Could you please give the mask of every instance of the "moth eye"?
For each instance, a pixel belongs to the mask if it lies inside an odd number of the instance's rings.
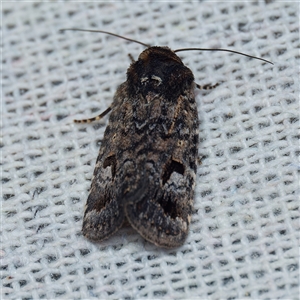
[[[164,166],[164,170],[162,176],[162,181],[163,185],[168,181],[171,176],[173,172],[176,172],[182,175],[184,174],[184,165],[179,162],[176,161],[172,159]]]
[[[111,167],[111,171],[112,179],[114,179],[116,174],[116,162],[117,164],[116,156],[114,155],[113,155],[106,157],[106,159],[104,161],[103,166],[104,168],[109,167]]]

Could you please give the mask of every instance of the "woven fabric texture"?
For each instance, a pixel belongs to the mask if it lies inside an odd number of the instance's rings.
[[[3,64],[1,109],[2,193],[1,216],[1,299],[299,299],[299,82],[299,2],[252,1],[226,2],[91,2],[26,2],[2,3]],[[63,33],[58,29],[72,27],[106,30],[154,45],[168,46],[173,49],[188,47],[223,48],[232,49],[271,60],[275,65],[237,55],[218,52],[180,52],[180,57],[193,72],[198,85],[221,83],[211,91],[196,93],[200,122],[200,142],[199,152],[201,163],[198,168],[194,211],[189,235],[184,245],[177,249],[163,250],[146,241],[131,228],[123,228],[104,242],[92,243],[81,235],[82,218],[95,163],[108,118],[91,124],[74,124],[73,119],[96,116],[109,106],[118,85],[125,81],[127,68],[130,63],[129,52],[135,59],[144,48],[140,45],[102,34],[67,31]]]

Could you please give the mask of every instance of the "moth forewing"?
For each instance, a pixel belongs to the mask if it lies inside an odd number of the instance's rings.
[[[127,72],[127,80],[117,89],[112,106],[112,110],[98,157],[90,192],[87,202],[83,227],[83,234],[90,239],[101,241],[119,229],[126,216],[130,224],[146,239],[159,246],[166,247],[174,247],[182,245],[188,233],[194,195],[197,150],[198,146],[198,116],[194,93],[194,77],[190,69],[185,66],[177,55],[167,47],[150,47],[141,53],[138,60],[131,64]]]

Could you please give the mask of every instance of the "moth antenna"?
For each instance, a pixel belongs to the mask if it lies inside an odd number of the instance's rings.
[[[243,53],[237,51],[226,49],[217,49],[199,48],[181,48],[183,49],[178,49],[174,51],[174,53],[178,52],[187,51],[219,51],[228,52],[245,56],[251,58],[263,61],[271,64],[274,65],[272,62],[262,58],[257,57]]]
[[[270,64],[275,65],[272,62],[265,59],[254,56],[236,51],[227,49],[219,49],[199,48],[181,48],[183,49],[178,49],[174,50],[174,53],[178,52],[189,51],[220,51],[232,53],[237,54],[251,58],[263,61]],[[151,45],[132,39],[116,34],[110,32],[99,30],[80,29],[76,28],[67,28],[65,29],[60,29],[59,31],[63,32],[68,30],[69,31],[74,31],[91,32],[102,33],[117,37],[122,39],[142,45],[148,48],[152,46]]]
[[[132,39],[109,32],[100,30],[95,30],[83,29],[71,28],[67,28],[65,29],[60,29],[59,31],[63,32],[68,30],[69,31],[75,31],[92,32],[103,33],[114,36],[120,38],[121,38],[128,41],[137,43],[144,46],[148,48],[152,46],[145,43],[140,42],[136,40]]]

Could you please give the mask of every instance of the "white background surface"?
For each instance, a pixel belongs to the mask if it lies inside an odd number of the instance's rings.
[[[299,2],[266,1],[182,3],[110,2],[96,2],[37,3],[27,2],[2,3],[3,20],[2,143],[2,221],[1,269],[2,299],[295,299],[299,299],[299,159]],[[104,242],[97,244],[87,241],[81,234],[82,216],[98,151],[108,118],[91,125],[73,124],[73,118],[93,117],[107,108],[118,85],[124,81],[129,63],[128,52],[136,58],[144,47],[105,35],[77,32],[59,33],[59,29],[70,27],[102,29],[155,45],[167,45],[173,49],[188,47],[230,48],[274,61],[274,66],[259,61],[225,53],[201,52],[185,52],[180,55],[193,72],[197,83],[203,84],[220,82],[220,86],[209,92],[199,92],[197,99],[201,123],[199,152],[203,162],[198,168],[195,207],[189,237],[180,249],[163,250],[145,241],[133,229],[123,229]]]

